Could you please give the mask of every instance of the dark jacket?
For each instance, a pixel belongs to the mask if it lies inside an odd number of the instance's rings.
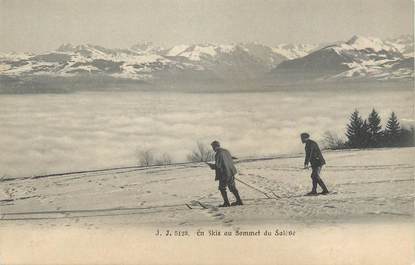
[[[229,151],[225,149],[221,148],[220,148],[216,151],[215,158],[215,174],[216,172],[215,180],[224,179],[224,180],[228,180],[232,178],[237,172],[233,162],[233,159]]]
[[[326,164],[320,149],[317,143],[310,139],[306,141],[305,150],[306,155],[305,156],[305,160],[304,165],[308,165],[310,162],[312,167],[319,167]]]

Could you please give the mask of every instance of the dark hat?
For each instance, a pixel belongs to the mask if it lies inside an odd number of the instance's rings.
[[[301,138],[303,139],[307,139],[311,136],[307,133],[301,133]]]
[[[215,146],[220,147],[220,145],[219,141],[216,140],[212,142],[211,145],[211,146]]]

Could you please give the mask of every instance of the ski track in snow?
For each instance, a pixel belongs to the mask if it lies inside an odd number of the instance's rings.
[[[33,222],[44,227],[60,225],[82,225],[92,229],[102,225],[150,225],[161,224],[179,226],[192,226],[200,224],[218,225],[232,227],[247,223],[272,223],[285,221],[312,222],[329,220],[346,221],[356,218],[411,218],[414,200],[412,159],[415,148],[357,151],[329,152],[325,154],[328,164],[322,171],[322,177],[333,194],[309,197],[304,195],[311,187],[310,171],[304,170],[297,166],[302,164],[303,158],[299,156],[273,159],[260,159],[238,163],[237,185],[245,206],[221,208],[217,207],[222,201],[212,171],[202,164],[188,164],[146,168],[122,169],[38,178],[18,179],[0,182],[0,224],[13,222],[22,223]],[[230,202],[234,200],[233,195],[228,191]]]

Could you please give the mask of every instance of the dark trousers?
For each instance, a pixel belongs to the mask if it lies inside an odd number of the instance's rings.
[[[237,191],[235,183],[235,179],[234,176],[230,176],[232,177],[220,177],[219,180],[219,185],[218,189],[221,191],[226,191],[227,186],[232,193],[236,190]]]
[[[327,188],[324,183],[320,177],[320,172],[322,167],[321,166],[319,167],[312,167],[312,171],[311,175],[312,181],[312,192],[317,192],[317,183],[321,187],[323,191],[327,191]]]
[[[235,179],[233,175],[232,177],[224,178],[219,178],[219,185],[218,189],[219,189],[223,198],[225,204],[229,205],[229,201],[227,195],[226,188],[228,187],[231,193],[232,192],[233,193],[238,203],[242,204],[242,202],[238,191],[235,184]]]

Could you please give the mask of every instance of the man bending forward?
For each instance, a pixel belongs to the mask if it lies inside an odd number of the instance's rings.
[[[235,184],[235,176],[237,172],[233,162],[233,159],[229,151],[220,147],[220,143],[217,141],[213,141],[211,144],[212,148],[215,152],[215,166],[210,168],[215,169],[215,180],[219,180],[219,189],[223,198],[224,203],[218,207],[227,207],[237,205],[243,205],[241,198]],[[237,201],[230,204],[227,196],[226,188],[227,186],[234,195]]]

